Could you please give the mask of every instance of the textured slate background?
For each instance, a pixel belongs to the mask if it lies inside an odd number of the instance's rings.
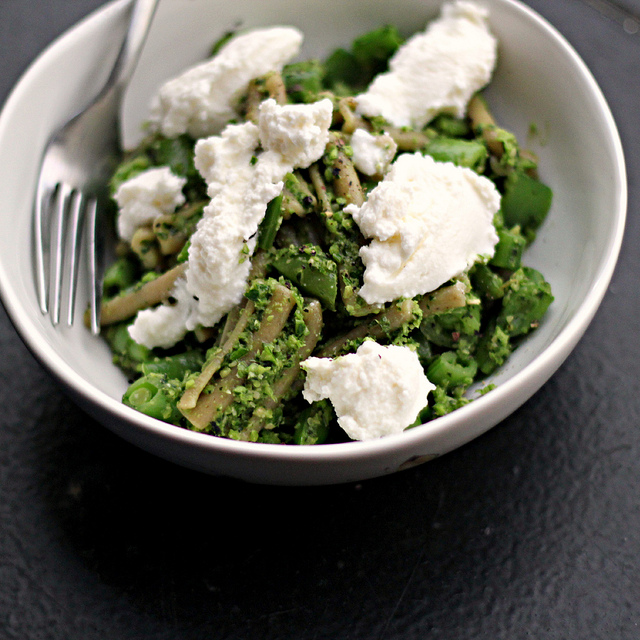
[[[526,639],[640,639],[640,466],[639,462],[640,374],[638,275],[640,271],[638,237],[640,149],[640,36],[632,16],[598,0],[531,0],[529,4],[558,27],[586,60],[603,89],[619,125],[628,161],[630,200],[628,226],[619,266],[601,309],[574,354],[533,399],[491,432],[441,459],[391,477],[338,487],[302,489],[257,487],[203,476],[160,461],[122,442],[73,405],[25,349],[4,313],[0,312],[0,639],[210,639],[383,640],[418,638],[515,640]],[[52,39],[103,2],[99,0],[0,1],[0,100],[4,100],[21,72]],[[621,0],[617,5],[640,17],[639,0]]]

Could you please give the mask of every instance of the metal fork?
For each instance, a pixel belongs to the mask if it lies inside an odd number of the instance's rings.
[[[54,326],[59,325],[61,312],[66,298],[67,325],[73,324],[78,274],[84,227],[89,293],[90,323],[93,334],[99,333],[105,232],[102,216],[108,197],[108,181],[122,154],[120,138],[120,109],[124,92],[137,62],[159,0],[132,0],[128,9],[130,13],[127,32],[113,68],[104,87],[88,105],[53,134],[46,145],[41,163],[34,204],[34,245],[36,283],[40,308],[43,314],[49,313]]]

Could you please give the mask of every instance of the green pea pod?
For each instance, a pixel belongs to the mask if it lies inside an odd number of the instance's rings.
[[[479,342],[475,356],[480,371],[485,375],[489,375],[505,362],[507,358],[514,350],[507,333],[493,321],[484,332],[482,337]]]
[[[433,384],[444,389],[448,389],[458,387],[467,387],[472,383],[477,371],[477,364],[475,360],[470,360],[468,364],[464,364],[459,361],[456,352],[452,351],[446,351],[438,356],[432,361],[427,370],[427,377]]]
[[[479,141],[475,140],[467,140],[443,137],[439,137],[431,141],[426,148],[425,152],[437,161],[444,162],[451,162],[459,166],[470,168],[475,170],[482,171],[488,156],[486,146]]]
[[[481,304],[468,304],[467,305],[447,310],[440,313],[430,315],[421,320],[420,331],[429,341],[438,346],[449,348],[459,348],[461,340],[472,344],[476,339],[477,334],[481,326]]]
[[[163,375],[170,380],[183,380],[187,374],[196,371],[200,371],[204,363],[204,356],[201,351],[193,350],[165,357],[156,357],[142,363],[141,368],[144,375],[148,375],[152,373]]]
[[[163,421],[175,424],[179,423],[181,415],[176,406],[177,400],[181,392],[180,386],[168,380],[166,376],[158,373],[150,373],[133,382],[125,393],[122,400],[124,404],[140,412]]]
[[[540,272],[530,267],[523,267],[515,272],[507,282],[502,307],[497,319],[498,325],[511,337],[522,335],[526,334],[538,325],[554,298],[551,292],[551,288]]]
[[[435,117],[429,124],[429,128],[433,128],[442,135],[451,138],[460,138],[468,136],[471,132],[471,128],[466,119],[458,118],[450,114],[446,114],[442,113]]]
[[[386,70],[389,58],[394,54],[403,42],[403,39],[396,26],[391,25],[385,25],[362,35],[354,40],[352,47],[353,54],[357,62],[361,67],[366,69],[371,77],[376,74]]]
[[[308,103],[314,102],[318,99],[318,95],[323,89],[324,67],[318,60],[309,60],[293,63],[285,66],[283,70],[282,75],[289,96],[293,102]]]
[[[527,244],[527,240],[522,234],[518,225],[511,229],[505,228],[498,229],[498,236],[499,240],[496,246],[494,255],[490,261],[491,265],[509,270],[514,271],[520,267],[522,256]]]
[[[323,444],[327,440],[330,430],[330,426],[335,416],[333,408],[328,400],[322,400],[312,404],[301,412],[295,425],[293,440],[294,444],[303,445]]]
[[[516,170],[509,174],[505,181],[504,192],[501,203],[501,207],[506,227],[519,225],[530,242],[533,238],[533,235],[543,222],[551,206],[553,194],[551,189],[546,185],[523,171]]]
[[[112,297],[117,295],[135,283],[139,277],[139,271],[135,262],[127,256],[119,258],[106,269],[103,281],[103,289],[105,297]]]
[[[477,263],[470,272],[470,277],[474,290],[481,296],[490,300],[496,300],[502,298],[504,294],[504,281],[489,265],[482,263]]]
[[[151,351],[146,347],[135,342],[128,333],[129,322],[114,324],[109,326],[104,333],[105,338],[109,344],[113,354],[114,362],[119,366],[129,372],[139,372],[142,363],[149,360],[151,356]]]
[[[271,248],[279,228],[282,221],[282,195],[278,195],[268,203],[265,215],[259,226],[257,245],[259,249],[267,250]]]
[[[323,306],[333,311],[335,307],[337,292],[337,270],[335,262],[326,256],[320,247],[312,245],[304,245],[300,247],[287,247],[278,251],[271,265],[284,276],[296,285],[306,294],[318,299]]]

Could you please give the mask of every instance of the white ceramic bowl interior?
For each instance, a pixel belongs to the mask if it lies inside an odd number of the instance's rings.
[[[541,270],[551,284],[556,299],[541,327],[528,339],[493,378],[498,388],[454,413],[404,433],[376,441],[300,447],[235,442],[195,433],[156,421],[121,405],[120,398],[128,382],[112,364],[108,347],[81,326],[54,329],[37,307],[31,261],[31,207],[40,154],[50,133],[97,91],[115,57],[126,14],[127,0],[119,0],[96,12],[54,42],[29,68],[6,103],[0,117],[0,285],[4,305],[26,344],[86,411],[122,437],[148,451],[191,468],[257,482],[280,484],[325,484],[359,480],[386,474],[446,453],[488,430],[522,404],[549,378],[574,347],[591,320],[608,286],[619,253],[626,212],[626,181],[624,159],[615,123],[596,83],[576,53],[556,30],[525,6],[513,0],[483,0],[490,11],[491,28],[500,41],[498,69],[486,96],[498,120],[539,155],[542,178],[555,190],[552,210],[537,240],[526,256],[526,263]],[[322,56],[335,47],[348,45],[355,36],[384,23],[395,23],[406,35],[420,29],[439,12],[440,0],[378,0],[297,2],[282,0],[236,0],[230,3],[211,0],[162,0],[124,106],[125,141],[130,145],[139,138],[139,126],[147,115],[148,100],[160,82],[203,58],[217,37],[230,28],[292,24],[306,33],[302,57]]]

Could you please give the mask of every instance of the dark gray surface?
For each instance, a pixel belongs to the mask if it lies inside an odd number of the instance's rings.
[[[75,407],[27,352],[4,313],[0,314],[0,399],[0,639],[281,639],[309,640],[442,638],[447,639],[640,639],[640,483],[639,302],[637,293],[640,253],[638,238],[640,147],[640,34],[628,34],[619,20],[606,18],[582,0],[530,0],[529,4],[548,18],[580,52],[600,83],[618,123],[627,156],[630,193],[629,220],[620,262],[607,296],[590,329],[566,363],[531,401],[486,435],[439,460],[393,476],[354,485],[306,489],[256,487],[200,475],[153,458],[116,438]],[[98,0],[0,0],[0,99],[4,100],[19,74],[49,41],[102,2]],[[638,0],[625,0],[620,5],[640,16]]]

